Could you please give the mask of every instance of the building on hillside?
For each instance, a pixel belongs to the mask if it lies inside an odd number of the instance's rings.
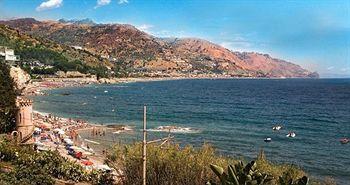
[[[70,46],[77,50],[83,50],[83,47],[79,46]]]
[[[27,143],[32,141],[32,137],[34,130],[33,117],[33,113],[32,109],[33,101],[24,97],[17,97],[16,104],[18,111],[16,119],[16,131],[17,141],[21,143]]]
[[[0,47],[0,57],[4,58],[4,60],[8,62],[12,65],[15,64],[13,63],[20,60],[20,59],[19,55],[15,55],[15,54],[14,50],[7,47],[1,46]]]
[[[55,75],[59,78],[85,78],[89,75],[81,73],[78,71],[66,71],[68,72],[61,71],[57,71]]]

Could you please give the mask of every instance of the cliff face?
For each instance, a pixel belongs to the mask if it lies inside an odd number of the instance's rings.
[[[13,67],[13,65],[10,69],[10,75],[13,79],[14,83],[15,81],[16,87],[19,91],[20,90],[24,89],[28,83],[29,83],[31,79],[29,74],[24,71],[21,68],[17,67]]]
[[[86,24],[80,22],[75,24],[70,21],[59,21],[61,22],[49,21],[41,22],[34,19],[19,19],[8,21],[0,21],[0,24],[5,24],[33,36],[50,40],[65,45],[76,46],[95,55],[99,55],[121,65],[129,71],[146,71],[150,72],[161,71],[168,73],[207,73],[224,74],[234,76],[269,77],[316,77],[319,75],[306,70],[299,66],[283,60],[273,58],[266,54],[262,54],[251,52],[234,52],[213,43],[200,39],[164,39],[156,38],[135,28],[134,26],[122,24],[93,24],[90,22]]]

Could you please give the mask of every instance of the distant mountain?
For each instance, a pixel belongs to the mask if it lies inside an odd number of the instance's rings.
[[[69,19],[71,20],[63,19],[59,19],[58,22],[63,23],[79,24],[94,25],[96,25],[96,23],[90,19],[86,18],[87,19]]]
[[[274,58],[266,54],[261,54],[253,52],[234,52],[215,44],[202,39],[192,38],[157,38],[139,30],[132,25],[122,24],[80,24],[84,22],[92,23],[90,20],[80,21],[75,20],[71,21],[63,20],[57,21],[40,21],[30,18],[5,21],[0,21],[0,24],[5,24],[20,31],[33,36],[43,38],[60,44],[78,47],[83,50],[88,52],[108,59],[120,68],[132,75],[147,74],[166,74],[170,76],[178,76],[192,74],[213,74],[243,77],[318,77],[318,74],[306,70],[299,66],[286,61]]]

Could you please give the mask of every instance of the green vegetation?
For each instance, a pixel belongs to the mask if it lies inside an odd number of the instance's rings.
[[[169,145],[160,147],[156,145],[148,145],[147,150],[147,184],[170,185],[175,184],[179,185],[186,184],[199,185],[206,184],[235,184],[233,179],[237,180],[239,184],[280,184],[285,181],[289,185],[293,184],[297,184],[305,179],[305,173],[297,167],[290,165],[276,165],[269,162],[264,158],[263,153],[258,156],[256,162],[252,162],[244,166],[243,162],[227,157],[220,156],[216,154],[214,149],[210,145],[205,145],[198,149],[188,146],[181,148],[177,145]],[[108,157],[108,161],[110,165],[120,168],[124,173],[125,177],[122,182],[125,184],[142,184],[142,143],[137,143],[130,145],[116,145],[111,153]],[[227,173],[219,166],[228,166]]]
[[[213,163],[221,165],[226,165],[230,163],[234,163],[235,161],[228,158],[215,155],[215,151],[212,147],[205,145],[201,148],[197,150],[189,146],[181,148],[177,145],[170,145],[162,147],[155,145],[147,145],[147,184],[151,184],[166,185],[171,184],[182,185],[189,184],[194,185],[198,184],[202,185],[206,183],[208,179],[212,179],[216,176],[210,171],[209,164]],[[111,166],[115,166],[124,171],[125,178],[123,179],[123,183],[128,185],[135,184],[142,184],[142,144],[138,143],[126,146],[120,145],[115,146],[112,153],[108,156],[108,160]]]
[[[213,171],[218,177],[219,178],[222,185],[233,185],[258,184],[260,185],[265,184],[272,183],[273,177],[269,175],[260,173],[257,169],[256,167],[257,165],[255,161],[253,161],[244,166],[243,162],[242,161],[234,165],[229,165],[226,173],[222,167],[215,165],[210,165],[210,166]],[[216,185],[216,183],[210,181],[209,185]]]
[[[12,131],[15,127],[15,120],[17,112],[16,103],[16,96],[17,94],[14,87],[15,87],[13,80],[10,75],[10,70],[8,66],[2,61],[0,59],[0,113],[0,133],[6,133]]]
[[[19,146],[7,140],[2,140],[0,143],[0,162],[9,162],[12,166],[12,171],[5,173],[1,173],[0,178],[0,184],[16,184],[20,185],[24,184],[33,185],[43,185],[41,184],[49,185],[54,184],[54,178],[66,180],[74,182],[89,182],[93,184],[104,184],[106,185],[114,183],[110,175],[102,172],[96,171],[88,172],[83,169],[83,167],[64,158],[56,152],[47,151],[38,153],[33,150],[31,146]]]
[[[108,77],[107,69],[105,66],[106,61],[94,55],[89,52],[80,50],[76,50],[67,46],[57,44],[47,40],[40,40],[20,33],[4,25],[0,25],[0,46],[5,46],[15,50],[16,54],[20,55],[21,60],[20,64],[22,68],[26,70],[30,75],[39,74],[50,75],[54,74],[58,71],[78,71],[85,74],[90,73],[98,76],[99,77]],[[38,61],[43,64],[51,66],[54,68],[36,67],[32,68],[27,64],[34,61]]]
[[[126,66],[124,61],[117,61],[114,66],[114,70],[113,68],[115,76],[115,77],[124,78],[124,77],[128,77],[128,67]]]
[[[277,180],[274,176],[264,173],[262,173],[258,170],[256,161],[252,161],[245,166],[244,166],[243,162],[234,165],[229,165],[226,173],[223,168],[212,164],[211,168],[218,177],[222,185],[247,185],[245,184],[252,185],[271,185],[275,184],[284,185],[307,185],[309,181],[308,177],[304,176],[299,179],[295,179],[289,175],[289,171],[284,172],[284,176],[280,176]],[[209,182],[208,185],[217,185],[213,182]]]
[[[52,75],[59,71],[65,71],[63,72],[72,71],[78,71],[81,73],[86,74],[90,73],[91,74],[97,75],[100,77],[107,77],[107,68],[102,66],[94,67],[87,65],[79,60],[71,60],[65,56],[61,53],[48,49],[44,47],[30,47],[17,51],[23,61],[39,61],[44,64],[52,66],[52,68],[45,68],[35,67],[32,69],[27,65],[22,65],[22,68],[26,69],[26,71],[30,74]]]

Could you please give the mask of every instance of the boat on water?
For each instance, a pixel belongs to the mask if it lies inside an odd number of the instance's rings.
[[[350,139],[348,138],[343,138],[341,139],[340,140],[341,144],[346,144],[350,142]]]
[[[285,136],[288,137],[294,137],[292,138],[296,137],[296,133],[294,132],[290,132]]]
[[[277,125],[272,128],[274,130],[278,130],[282,129],[282,126],[281,125]]]
[[[71,94],[67,92],[60,94],[64,96],[69,96]]]
[[[272,138],[268,137],[269,138],[265,138],[264,141],[265,142],[271,142],[272,140]]]

